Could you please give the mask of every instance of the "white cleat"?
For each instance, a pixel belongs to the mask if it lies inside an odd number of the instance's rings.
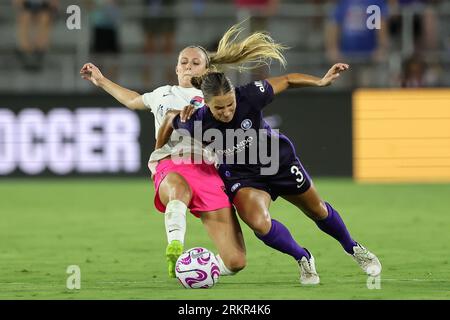
[[[358,243],[357,246],[353,247],[354,254],[350,256],[354,257],[353,258],[367,275],[372,276],[377,276],[381,273],[382,267],[380,262],[378,258],[364,247]]]
[[[299,265],[300,271],[300,283],[303,285],[315,285],[320,283],[320,279],[315,267],[315,262],[314,258],[311,253],[310,255],[310,259],[305,258],[307,257],[302,257],[302,259],[297,261]]]

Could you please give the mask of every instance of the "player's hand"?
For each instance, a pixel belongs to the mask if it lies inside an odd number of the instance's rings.
[[[192,105],[187,105],[181,110],[180,117],[181,122],[185,122],[190,119],[195,110],[195,107]]]
[[[87,63],[81,68],[80,73],[82,78],[91,81],[94,85],[99,86],[100,81],[104,78],[104,77],[100,71],[94,64],[90,63]]]
[[[327,86],[331,84],[339,77],[341,72],[344,72],[349,69],[349,65],[348,64],[340,63],[336,63],[338,64],[334,64],[322,79],[318,81],[318,86]]]

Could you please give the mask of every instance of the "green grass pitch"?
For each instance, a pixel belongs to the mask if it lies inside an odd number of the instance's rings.
[[[219,284],[212,289],[198,290],[183,289],[176,280],[167,278],[164,253],[166,242],[163,218],[153,207],[153,186],[145,179],[120,179],[98,180],[93,179],[47,180],[40,179],[16,180],[2,179],[0,186],[0,299],[450,299],[450,184],[398,185],[367,185],[355,184],[349,179],[316,179],[315,183],[322,197],[333,204],[341,214],[353,237],[378,255],[384,267],[379,289],[369,290],[366,285],[367,278],[336,241],[320,231],[313,222],[282,199],[272,204],[271,211],[273,217],[285,223],[299,243],[313,252],[322,283],[315,287],[304,287],[299,284],[298,267],[292,259],[263,245],[241,221],[247,247],[248,263],[246,269],[234,277],[222,277]],[[214,249],[200,221],[189,215],[186,247],[201,246]],[[81,270],[81,290],[66,289],[66,270],[69,265],[78,265]]]

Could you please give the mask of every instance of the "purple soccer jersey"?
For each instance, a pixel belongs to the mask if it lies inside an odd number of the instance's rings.
[[[262,109],[272,102],[274,96],[273,89],[267,80],[251,82],[244,86],[235,88],[236,102],[236,110],[232,120],[228,123],[217,121],[207,106],[196,110],[189,120],[182,123],[179,116],[174,119],[173,126],[179,133],[192,136],[198,140],[202,140],[203,144],[215,152],[219,159],[219,173],[224,181],[229,195],[233,197],[241,187],[252,187],[266,191],[275,199],[278,195],[303,193],[310,187],[310,178],[297,158],[293,144],[286,136],[271,128],[263,118]]]
[[[268,81],[257,81],[235,89],[236,99],[236,110],[232,120],[228,123],[220,122],[214,118],[209,108],[205,106],[197,110],[188,122],[182,123],[179,116],[175,117],[172,125],[179,133],[189,135],[200,141],[207,147],[213,146],[213,150],[219,157],[220,164],[219,173],[224,182],[227,193],[231,201],[241,188],[248,187],[266,191],[274,201],[279,196],[300,194],[305,192],[311,187],[311,179],[303,167],[296,155],[294,146],[287,137],[272,129],[263,119],[262,109],[272,101],[274,96],[273,89]],[[296,243],[289,231],[282,223],[272,219],[272,227],[266,235],[257,235],[265,244],[281,252],[287,253],[297,260],[304,256],[310,257],[309,253]],[[340,215],[327,203],[328,217],[316,222],[320,229],[339,241],[348,254],[354,254],[353,249],[357,244],[351,237]],[[275,166],[275,171],[262,171]]]

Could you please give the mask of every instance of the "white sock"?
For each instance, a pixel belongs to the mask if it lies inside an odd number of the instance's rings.
[[[165,212],[165,225],[168,243],[170,243],[174,240],[177,240],[184,244],[184,240],[186,229],[186,213],[187,207],[182,201],[176,200],[171,200],[167,204]]]
[[[223,261],[220,256],[221,255],[216,255],[216,258],[219,264],[220,274],[222,276],[226,276],[235,275],[236,273],[237,272],[230,271],[225,265]]]

